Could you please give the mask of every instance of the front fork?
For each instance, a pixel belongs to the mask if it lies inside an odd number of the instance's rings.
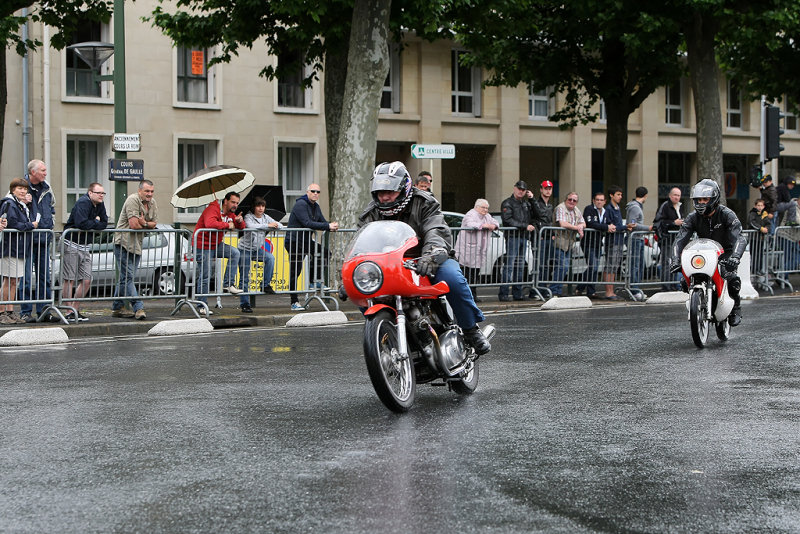
[[[401,361],[409,358],[408,346],[406,334],[406,318],[403,309],[402,296],[395,296],[395,304],[397,316],[397,324],[398,346]]]
[[[698,289],[703,291],[705,298],[705,308],[703,311],[705,318],[710,321],[715,319],[714,318],[712,307],[714,288],[713,284],[710,284],[706,282],[700,282],[692,285],[692,291],[698,290]]]

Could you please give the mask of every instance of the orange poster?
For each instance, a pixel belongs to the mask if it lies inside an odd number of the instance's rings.
[[[192,75],[197,75],[199,76],[204,74],[205,61],[204,60],[204,50],[191,50],[191,71]]]

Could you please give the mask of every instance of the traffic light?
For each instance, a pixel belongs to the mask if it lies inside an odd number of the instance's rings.
[[[780,135],[784,133],[784,130],[780,128],[780,119],[784,116],[777,106],[767,105],[766,108],[765,147],[765,153],[766,161],[779,157],[784,148],[780,143]]]

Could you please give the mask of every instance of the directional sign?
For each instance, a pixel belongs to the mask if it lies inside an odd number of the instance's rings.
[[[113,133],[113,150],[116,152],[137,152],[141,150],[140,134],[138,133],[133,134],[123,133]]]
[[[109,179],[113,181],[140,181],[144,179],[143,160],[139,159],[109,159]]]
[[[411,148],[411,154],[413,158],[422,159],[455,159],[455,145],[449,144],[429,145],[413,144]]]

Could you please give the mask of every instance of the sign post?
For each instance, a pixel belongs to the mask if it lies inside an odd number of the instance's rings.
[[[411,149],[411,154],[413,158],[420,159],[455,159],[455,145],[449,144],[428,145],[418,144],[412,144]]]

